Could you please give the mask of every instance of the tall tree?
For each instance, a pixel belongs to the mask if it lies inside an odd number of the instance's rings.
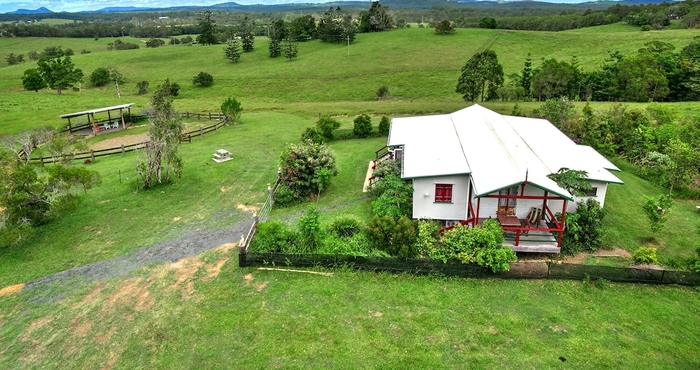
[[[47,52],[42,54],[37,63],[38,67],[37,69],[49,87],[56,90],[59,96],[63,88],[70,87],[82,81],[83,75],[82,70],[75,67],[70,57],[64,54],[60,47],[56,48],[46,48]]]
[[[286,58],[290,61],[296,58],[298,53],[298,51],[297,42],[291,37],[289,37],[284,43],[283,47],[283,51],[285,58]]]
[[[378,32],[390,30],[394,28],[394,21],[388,11],[388,7],[382,5],[377,1],[372,1],[369,11],[362,11],[360,14],[360,23],[359,28],[360,32]]]
[[[246,15],[241,25],[241,32],[242,46],[243,52],[252,52],[254,49],[254,41],[255,37],[254,32],[254,26]]]
[[[309,15],[306,15],[293,19],[289,28],[289,32],[294,36],[296,40],[301,42],[317,38],[317,29],[316,22],[313,16]],[[287,37],[282,37],[283,39]]]
[[[578,90],[576,83],[578,75],[576,71],[577,67],[566,61],[559,61],[553,58],[543,60],[541,66],[533,73],[531,87],[531,92],[533,96],[539,100],[545,100],[562,97],[567,97],[574,100],[573,92]]]
[[[658,60],[653,53],[642,49],[637,55],[625,59],[618,63],[619,72],[618,79],[618,88],[620,92],[620,98],[625,101],[630,101],[645,102],[650,100],[659,101],[663,100],[670,92],[668,81]]]
[[[456,92],[462,94],[464,100],[474,102],[480,95],[482,103],[486,95],[486,88],[488,85],[489,91],[488,95],[492,96],[498,88],[502,86],[504,82],[504,76],[503,69],[494,51],[488,49],[475,54],[470,58],[462,69],[462,73],[458,81]]]
[[[531,89],[532,67],[532,62],[531,55],[532,54],[528,53],[524,63],[524,66],[522,70],[520,83],[523,88],[525,92],[526,97],[531,97]]]
[[[224,53],[225,57],[235,63],[239,61],[241,56],[240,43],[239,41],[235,40],[229,40],[226,45],[224,49]]]
[[[317,30],[319,38],[324,42],[333,42],[337,43],[352,42],[354,41],[356,32],[356,27],[351,15],[343,13],[340,7],[335,8],[331,7],[328,11],[324,13],[319,22]]]
[[[22,80],[23,86],[25,90],[39,92],[37,91],[46,87],[46,83],[43,79],[40,73],[37,69],[32,68],[32,69],[25,70],[23,77],[22,75]]]
[[[197,36],[197,42],[202,45],[213,44],[219,43],[215,34],[216,28],[215,22],[212,18],[212,12],[208,10],[200,13],[197,19],[198,23],[199,32],[199,36]]]
[[[151,99],[149,117],[150,124],[149,129],[149,143],[137,164],[137,172],[142,180],[142,188],[150,188],[154,181],[160,183],[169,181],[171,170],[177,179],[180,178],[183,165],[183,161],[178,154],[178,150],[181,138],[183,126],[172,105],[171,86],[169,79],[166,79],[163,85],[158,86]]]

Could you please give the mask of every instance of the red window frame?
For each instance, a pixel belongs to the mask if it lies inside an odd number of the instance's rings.
[[[435,203],[452,203],[452,194],[453,184],[435,184]]]

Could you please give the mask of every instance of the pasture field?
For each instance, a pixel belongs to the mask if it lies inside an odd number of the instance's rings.
[[[672,30],[641,32],[631,27],[614,25],[604,27],[556,33],[473,29],[460,29],[453,35],[436,36],[432,29],[409,28],[385,33],[359,34],[355,43],[351,44],[349,56],[347,45],[322,43],[318,40],[299,44],[299,58],[291,62],[283,58],[269,59],[266,38],[257,37],[254,52],[243,54],[240,62],[234,64],[223,58],[223,45],[164,46],[154,49],[145,48],[144,40],[125,38],[121,40],[141,44],[139,50],[107,51],[107,44],[115,39],[0,39],[0,48],[7,53],[27,53],[32,50],[40,52],[45,46],[54,45],[72,48],[76,53],[72,61],[85,72],[87,82],[91,72],[100,67],[117,67],[127,81],[122,87],[123,97],[118,101],[113,86],[92,89],[85,81],[80,92],[66,91],[62,97],[48,90],[37,93],[24,91],[20,79],[24,70],[35,66],[34,61],[12,66],[0,59],[0,110],[3,120],[0,132],[16,132],[28,127],[47,125],[54,127],[63,125],[58,115],[126,102],[135,102],[139,110],[146,107],[149,97],[136,95],[136,83],[147,79],[153,88],[167,78],[182,85],[181,95],[177,99],[180,105],[190,111],[217,111],[222,100],[229,96],[240,99],[247,111],[283,111],[311,118],[319,113],[334,115],[369,113],[397,115],[453,111],[466,105],[454,90],[462,66],[476,52],[488,46],[496,51],[506,74],[519,72],[528,53],[532,55],[535,68],[541,58],[569,59],[575,55],[584,70],[596,69],[603,63],[608,51],[618,50],[624,54],[633,53],[647,41],[658,40],[671,43],[680,49],[700,33],[696,30]],[[190,80],[202,70],[214,76],[214,85],[210,88],[193,87]],[[383,84],[389,88],[390,99],[376,102],[376,91]],[[697,113],[697,104],[685,103],[687,110]],[[503,103],[509,112],[514,103]],[[90,50],[90,54],[79,54],[82,49]]]

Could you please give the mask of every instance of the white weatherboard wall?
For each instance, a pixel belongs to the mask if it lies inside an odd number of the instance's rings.
[[[459,220],[465,220],[467,217],[467,200],[469,192],[469,175],[457,175],[455,176],[449,176],[418,178],[413,179],[413,218],[418,219]],[[435,184],[452,184],[452,203],[435,203]]]
[[[592,187],[597,188],[597,196],[590,196],[574,197],[574,201],[568,201],[567,206],[567,212],[574,213],[576,212],[578,205],[577,203],[583,201],[585,202],[588,199],[594,199],[600,203],[601,209],[604,205],[605,198],[606,196],[608,183],[604,182],[591,181],[590,183]],[[556,200],[550,200],[548,204],[553,213],[561,212],[562,206],[562,201]]]

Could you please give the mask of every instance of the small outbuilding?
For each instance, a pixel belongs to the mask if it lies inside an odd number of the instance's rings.
[[[125,111],[129,118],[129,124],[131,124],[131,112],[130,108],[135,104],[133,103],[94,109],[85,111],[66,114],[60,116],[60,118],[64,118],[68,120],[67,130],[71,133],[77,132],[82,130],[91,129],[94,134],[98,133],[100,131],[120,128],[124,129],[127,127],[127,123],[125,119]],[[82,116],[86,116],[88,122],[75,125],[71,120],[71,118],[75,120]],[[107,118],[96,119],[96,114],[107,112]]]

